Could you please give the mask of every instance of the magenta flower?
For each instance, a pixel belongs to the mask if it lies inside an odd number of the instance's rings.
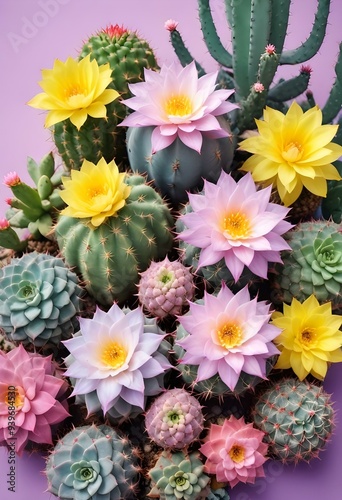
[[[153,333],[153,327],[146,331],[145,324],[145,318],[140,308],[123,312],[118,305],[114,303],[107,313],[97,308],[93,318],[80,318],[80,335],[64,342],[72,356],[67,358],[68,369],[65,374],[75,380],[74,389],[72,395],[91,395],[86,401],[89,414],[98,411],[98,403],[104,414],[113,407],[122,405],[122,401],[144,410],[145,396],[153,395],[163,390],[154,381],[157,377],[171,367],[166,357],[157,351],[165,335]],[[152,383],[147,382],[151,379]]]
[[[0,231],[2,231],[8,229],[10,227],[10,223],[9,222],[6,218],[2,218],[1,220],[0,218]]]
[[[177,137],[187,146],[200,153],[202,144],[202,133],[211,138],[229,137],[229,133],[222,128],[216,117],[230,112],[238,106],[226,100],[232,95],[235,90],[215,90],[216,86],[217,72],[205,75],[199,78],[194,61],[183,68],[178,61],[168,66],[163,65],[160,72],[144,69],[145,81],[128,85],[134,97],[124,100],[123,103],[135,111],[127,116],[119,125],[133,127],[155,126],[151,137],[153,153],[165,148],[174,142]]]
[[[29,441],[39,443],[52,444],[52,433],[51,426],[61,422],[69,416],[66,400],[68,385],[59,373],[58,367],[52,360],[51,356],[45,357],[39,354],[27,352],[22,345],[6,353],[0,350],[0,445],[15,443],[16,451],[20,456]]]
[[[290,208],[269,202],[272,186],[262,189],[258,189],[250,173],[243,176],[239,181],[235,181],[231,175],[222,171],[217,185],[205,180],[203,191],[199,194],[189,194],[189,203],[193,211],[180,216],[187,229],[178,234],[178,238],[192,245],[201,249],[198,267],[215,264],[223,258],[235,281],[239,280],[245,265],[254,274],[263,278],[267,278],[268,262],[282,262],[279,252],[290,248],[281,235],[291,229],[292,225],[284,220]]]
[[[254,428],[252,423],[245,424],[243,417],[237,420],[233,415],[230,418],[225,420],[222,426],[220,425],[212,424],[210,428],[209,433],[199,451],[207,458],[205,464],[205,468],[208,473],[216,476],[217,481],[225,483],[228,482],[232,488],[239,482],[248,483],[254,483],[256,478],[265,476],[263,468],[263,463],[267,460],[266,456],[268,445],[262,442],[265,433]]]
[[[186,337],[176,342],[186,351],[181,363],[198,366],[197,383],[218,374],[224,383],[233,391],[242,372],[266,379],[266,359],[280,353],[272,342],[279,334],[280,330],[269,323],[271,314],[269,305],[264,301],[258,302],[256,298],[251,300],[247,285],[235,295],[224,283],[216,296],[205,292],[202,303],[190,302],[190,308],[189,313],[178,318],[179,322],[188,333]]]

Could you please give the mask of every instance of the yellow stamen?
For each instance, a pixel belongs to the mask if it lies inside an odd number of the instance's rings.
[[[302,344],[307,347],[312,347],[312,345],[315,341],[316,339],[316,335],[314,329],[304,329],[300,334],[300,340]]]
[[[219,328],[217,332],[218,339],[221,346],[227,349],[240,345],[242,338],[242,330],[240,326],[234,323],[226,323]]]
[[[8,389],[5,396],[5,404],[8,406],[15,406],[16,410],[22,407],[24,402],[24,395],[20,393],[24,391],[19,391],[18,388],[13,389],[9,388],[8,388]]]
[[[165,104],[165,111],[167,115],[178,116],[183,116],[188,115],[192,113],[192,103],[190,99],[187,95],[172,95]]]
[[[107,193],[106,189],[102,186],[95,186],[90,188],[89,188],[87,193],[89,198],[92,199],[98,197],[96,196],[107,194]]]
[[[127,352],[125,348],[120,344],[113,341],[108,343],[105,347],[102,348],[101,353],[101,359],[102,363],[106,365],[110,368],[115,369],[119,368],[123,365],[125,361],[127,356]]]
[[[225,216],[223,223],[224,231],[227,232],[232,239],[236,239],[248,237],[250,230],[250,224],[248,219],[244,213],[237,212],[235,213],[231,213]]]
[[[303,150],[302,146],[299,143],[295,142],[289,142],[291,143],[287,144],[282,152],[282,156],[284,160],[290,163],[296,162],[300,160],[302,156]]]
[[[228,454],[233,461],[233,462],[238,463],[239,463],[244,460],[245,456],[245,450],[243,446],[236,444],[231,447],[231,448],[228,452]]]

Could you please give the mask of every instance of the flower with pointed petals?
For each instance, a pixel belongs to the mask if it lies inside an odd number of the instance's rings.
[[[316,106],[311,108],[306,112],[294,101],[285,115],[279,111],[268,107],[264,111],[263,120],[256,120],[259,135],[242,140],[239,145],[239,149],[253,154],[242,165],[241,170],[251,172],[255,181],[267,185],[272,185],[276,188],[283,203],[288,206],[294,203],[301,194],[303,187],[317,196],[326,197],[327,191],[327,180],[340,180],[341,178],[336,168],[331,164],[342,155],[342,146],[332,142],[339,126],[330,124],[322,125],[322,111]],[[311,71],[307,68],[301,71]]]
[[[171,32],[177,29],[178,23],[179,22],[172,19],[168,19],[165,23],[164,25],[165,29],[166,29]]]
[[[217,72],[205,75],[199,78],[194,61],[183,68],[177,61],[169,66],[163,65],[160,72],[145,69],[145,81],[129,85],[130,90],[134,96],[123,101],[125,105],[134,110],[118,125],[132,127],[139,127],[154,126],[151,139],[153,153],[165,148],[174,142],[177,137],[188,147],[200,152],[202,145],[202,134],[215,139],[229,136],[228,132],[222,128],[216,117],[228,113],[238,106],[227,101],[234,91],[230,90],[216,90],[216,84]]]
[[[153,381],[171,367],[167,359],[158,350],[163,340],[164,335],[153,333],[153,329],[145,328],[145,318],[140,308],[124,312],[115,302],[107,313],[97,308],[92,319],[86,318],[80,318],[80,334],[64,343],[72,355],[72,359],[66,360],[68,368],[65,374],[75,380],[73,395],[86,395],[95,393],[97,397],[89,399],[92,405],[87,405],[89,414],[99,409],[94,406],[98,401],[104,415],[113,407],[122,405],[122,400],[130,405],[144,410],[145,396],[155,395],[163,389],[156,384],[148,384],[149,378]]]
[[[15,451],[20,456],[28,442],[52,444],[52,425],[59,423],[66,419],[69,415],[66,401],[68,385],[59,373],[58,367],[52,360],[51,356],[45,357],[36,353],[28,353],[21,344],[7,353],[0,350],[0,445],[11,445],[15,441]]]
[[[119,93],[112,89],[106,89],[112,80],[111,75],[112,71],[109,63],[99,66],[96,59],[90,60],[90,54],[79,61],[69,57],[65,63],[56,58],[53,69],[46,69],[42,71],[43,80],[39,83],[44,92],[36,95],[27,103],[32,107],[49,111],[44,126],[49,127],[69,118],[72,123],[79,130],[86,120],[88,115],[95,118],[105,118],[107,114],[106,105],[119,97]]]
[[[216,296],[205,292],[203,303],[190,302],[190,309],[188,314],[178,317],[180,323],[188,333],[186,337],[175,342],[186,351],[180,363],[198,366],[197,381],[206,380],[218,374],[224,383],[233,391],[242,372],[266,379],[266,360],[279,352],[272,341],[280,332],[278,328],[268,323],[271,316],[270,307],[265,301],[258,302],[256,298],[251,300],[247,285],[235,295],[223,282],[222,287]]]
[[[204,190],[198,194],[189,194],[189,202],[193,211],[180,216],[180,219],[188,228],[178,234],[178,238],[196,247],[201,249],[198,267],[215,264],[224,258],[225,262],[235,281],[239,279],[245,266],[254,274],[263,278],[267,278],[268,262],[281,262],[280,250],[290,249],[288,245],[281,236],[293,226],[284,220],[289,210],[283,206],[269,202],[272,187],[258,190],[250,173],[246,174],[239,181],[235,181],[230,174],[222,172],[216,185],[204,180]]]
[[[245,423],[244,418],[237,419],[232,415],[230,418],[225,420],[223,425],[211,424],[208,435],[205,439],[205,443],[201,446],[200,451],[207,459],[205,463],[205,470],[210,474],[215,475],[218,482],[227,483],[232,487],[241,482],[254,484],[257,477],[265,477],[263,465],[267,459],[266,454],[268,449],[268,445],[262,441],[265,435],[265,433],[253,427],[253,423]]]
[[[332,314],[331,301],[320,305],[316,297],[312,294],[302,303],[293,297],[291,305],[283,304],[283,312],[274,312],[272,318],[272,324],[283,330],[274,341],[281,352],[274,368],[285,369],[292,368],[301,382],[310,373],[315,377],[321,380],[325,378],[329,363],[342,361],[342,333],[340,329],[342,322],[342,315]]]

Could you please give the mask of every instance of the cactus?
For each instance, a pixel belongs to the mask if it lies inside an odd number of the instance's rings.
[[[283,111],[286,109],[286,101],[298,97],[307,89],[310,77],[308,66],[302,66],[299,75],[286,81],[282,80],[272,86],[273,80],[279,65],[293,65],[307,62],[318,52],[324,39],[329,15],[330,0],[318,0],[315,18],[310,34],[300,47],[287,51],[283,50],[289,21],[291,0],[225,0],[224,3],[228,25],[232,34],[232,53],[225,49],[218,35],[210,7],[210,0],[198,0],[198,11],[202,34],[210,55],[222,67],[218,80],[221,86],[236,89],[235,97],[241,108],[232,124],[232,131],[240,134],[248,128],[255,128],[254,118],[260,118],[265,104]],[[342,43],[335,69],[336,77],[323,111],[323,123],[331,122],[340,111],[342,103],[342,79],[341,75],[342,59]],[[170,30],[170,41],[183,67],[194,59],[185,45],[175,23]],[[255,93],[255,83],[262,84],[263,90]],[[196,62],[199,75],[205,74],[205,70]]]
[[[152,484],[152,488],[148,496],[154,498],[160,498],[160,500],[195,500],[206,499],[209,491],[209,485],[210,477],[203,472],[204,466],[199,458],[199,454],[194,452],[189,455],[184,454],[182,451],[170,452],[163,451],[157,461],[155,465],[149,472]]]
[[[166,256],[163,261],[157,262],[152,261],[148,269],[141,273],[140,279],[138,285],[138,297],[140,302],[148,313],[158,318],[163,318],[170,315],[175,316],[181,314],[183,310],[187,305],[187,301],[193,298],[195,290],[193,281],[193,277],[189,269],[182,264],[179,260],[171,261]]]
[[[258,397],[253,410],[254,423],[256,427],[266,433],[264,440],[269,444],[269,453],[284,462],[290,462],[309,461],[317,456],[332,434],[334,413],[329,395],[325,392],[323,388],[305,381],[301,382],[296,379],[285,379],[274,383]]]
[[[165,392],[154,400],[146,413],[145,420],[146,430],[150,438],[160,446],[164,448],[182,449],[188,446],[198,438],[203,428],[203,416],[200,404],[197,399],[184,389],[178,388],[174,388]]]
[[[48,491],[63,500],[70,498],[88,500],[120,500],[136,498],[135,491],[138,478],[139,468],[137,457],[132,449],[128,438],[119,434],[112,428],[103,424],[98,427],[94,425],[77,427],[60,439],[47,459],[45,471],[48,482]]]
[[[304,222],[299,224],[284,236],[291,249],[282,252],[283,265],[276,264],[270,274],[270,285],[272,290],[271,294],[273,303],[277,305],[283,302],[291,303],[293,297],[302,302],[314,293],[319,303],[331,301],[333,310],[337,311],[341,309],[342,279],[342,239],[341,226],[331,221],[318,221]]]
[[[49,154],[45,155],[39,164],[29,157],[27,163],[27,171],[34,182],[36,187],[32,187],[23,182],[15,172],[11,172],[5,176],[4,182],[12,191],[14,198],[7,200],[11,208],[6,212],[6,216],[9,223],[9,230],[6,232],[0,232],[0,244],[6,248],[11,248],[17,251],[25,249],[27,245],[27,240],[20,241],[14,228],[23,229],[27,229],[31,238],[37,240],[52,239],[52,229],[58,215],[58,211],[65,206],[63,201],[60,196],[61,177],[63,173],[55,169],[55,163],[53,155],[51,151]]]
[[[335,223],[340,224],[342,221],[342,181],[328,181],[328,187],[327,194],[326,198],[323,198],[321,204],[321,210],[323,217],[327,220],[332,219]],[[341,175],[342,173],[342,161],[338,161],[334,164],[338,170]]]
[[[61,340],[70,337],[77,328],[78,324],[76,316],[80,309],[80,298],[82,294],[82,289],[78,284],[78,280],[76,274],[66,267],[62,259],[45,254],[35,252],[25,254],[20,258],[13,258],[9,264],[0,269],[0,325],[10,341],[19,342],[25,346],[30,346],[42,347],[50,344],[59,346]]]
[[[76,268],[81,275],[89,294],[95,298],[99,304],[111,305],[114,299],[123,304],[136,290],[136,285],[139,280],[139,272],[146,270],[152,260],[163,259],[172,246],[173,242],[171,231],[173,224],[173,219],[167,206],[159,195],[152,187],[147,185],[143,177],[138,175],[127,175],[125,182],[131,187],[131,192],[124,207],[119,210],[116,216],[110,217],[96,229],[92,228],[85,221],[62,215],[60,216],[55,228],[56,237],[62,254],[69,265]]]
[[[127,109],[118,99],[107,105],[107,119],[99,119],[88,117],[87,121],[79,131],[73,126],[69,119],[55,125],[53,133],[55,143],[67,169],[79,169],[84,159],[96,163],[103,156],[107,162],[115,159],[121,170],[125,170],[128,166],[125,139],[125,130],[116,127],[126,117]],[[91,59],[95,59],[100,66],[109,62],[112,80],[108,88],[113,89],[120,93],[122,99],[130,96],[128,85],[142,80],[144,67],[157,71],[158,67],[154,53],[148,42],[139,37],[137,33],[116,25],[107,27],[91,37],[85,42],[80,51],[79,58],[83,58],[90,54]]]

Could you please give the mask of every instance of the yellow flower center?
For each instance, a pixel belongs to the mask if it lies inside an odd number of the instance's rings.
[[[21,387],[19,391],[18,387],[13,389],[14,386],[10,386],[5,394],[5,399],[4,401],[7,406],[13,406],[17,409],[19,409],[23,406],[24,402],[24,392]]]
[[[118,369],[123,365],[125,361],[127,356],[127,352],[125,348],[120,344],[116,342],[112,341],[106,344],[102,349],[101,354],[101,360],[103,364],[110,368],[114,369]]]
[[[295,142],[291,142],[287,144],[282,152],[282,156],[284,160],[290,163],[298,162],[301,158],[303,153],[303,149],[301,145],[299,143]]]
[[[221,346],[227,349],[240,345],[242,338],[242,329],[238,324],[234,323],[225,323],[218,329],[217,334],[218,340]]]
[[[96,186],[89,188],[87,192],[88,197],[91,199],[98,197],[99,195],[103,195],[108,193],[108,190],[105,189],[104,186]]]
[[[315,329],[304,329],[300,334],[300,340],[302,344],[304,344],[305,347],[312,347],[313,343],[315,343],[316,339],[316,334],[314,330]]]
[[[250,224],[249,220],[244,213],[237,212],[235,213],[230,213],[224,217],[223,225],[224,231],[228,233],[230,238],[235,239],[244,238],[248,237],[250,230]]]
[[[177,116],[184,116],[188,115],[192,113],[192,103],[190,99],[187,95],[172,95],[167,101],[165,105],[165,111],[168,115]]]
[[[245,450],[243,446],[236,444],[231,447],[231,448],[228,452],[228,454],[234,463],[239,463],[244,460],[245,456]]]

